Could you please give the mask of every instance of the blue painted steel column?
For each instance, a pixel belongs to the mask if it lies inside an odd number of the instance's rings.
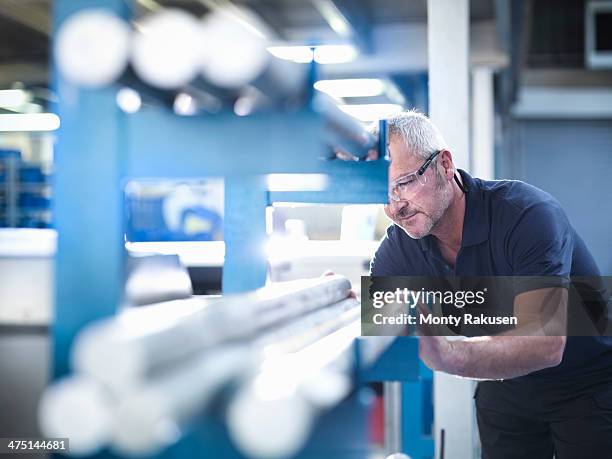
[[[267,241],[265,213],[268,202],[268,193],[266,189],[265,176],[261,175],[253,176],[245,176],[240,178],[232,177],[225,177],[225,207],[224,224],[225,258],[223,270],[222,288],[224,294],[242,292],[262,287],[265,283],[267,272],[267,255],[265,249],[265,245]]]
[[[433,424],[433,405],[432,401],[433,387],[433,374],[419,359],[419,380],[402,383],[402,432],[403,444],[402,451],[414,459],[432,459],[435,453],[434,449]]]
[[[54,339],[54,376],[58,377],[68,372],[69,350],[74,337],[84,325],[93,320],[112,314],[115,310],[122,292],[123,262],[122,194],[120,189],[122,128],[123,116],[115,103],[115,90],[111,88],[100,90],[81,90],[63,80],[61,75],[55,75],[55,87],[59,97],[58,112],[61,122],[55,157],[55,177],[53,206],[54,224],[58,232],[58,250],[56,260]],[[102,7],[124,17],[128,14],[126,2],[122,0],[55,0],[54,5],[54,27],[56,32],[66,18],[74,12],[87,7]]]

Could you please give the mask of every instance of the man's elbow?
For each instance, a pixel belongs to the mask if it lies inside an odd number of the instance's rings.
[[[562,360],[565,348],[566,340],[566,336],[555,336],[551,337],[546,337],[548,346],[543,346],[542,349],[545,349],[544,360],[547,367],[545,368],[558,366]]]

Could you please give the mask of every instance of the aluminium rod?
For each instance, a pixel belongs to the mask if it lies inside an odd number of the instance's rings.
[[[217,302],[197,309],[190,314],[174,317],[170,316],[165,320],[147,320],[147,311],[138,311],[134,316],[138,320],[125,320],[121,316],[100,321],[88,327],[77,337],[71,357],[73,370],[91,377],[118,391],[124,391],[136,386],[159,368],[172,362],[223,342],[247,339],[267,328],[347,298],[350,290],[350,282],[344,277],[336,275],[298,281],[294,281],[260,289],[250,293],[225,297]]]
[[[259,363],[269,354],[272,359],[295,352],[304,354],[303,349],[313,348],[316,341],[325,344],[325,339],[349,324],[358,322],[359,303],[351,297],[297,319],[300,324],[293,328],[294,334],[286,326],[265,333],[265,338],[239,344],[218,346],[190,359],[185,359],[165,368],[164,373],[155,375],[131,391],[118,394],[111,393],[98,383],[78,374],[53,386],[45,392],[41,409],[41,425],[46,435],[65,436],[69,433],[78,453],[87,454],[98,450],[110,441],[116,451],[131,456],[142,456],[158,450],[177,439],[171,433],[179,434],[181,427],[197,414],[202,412],[221,388],[233,382],[238,386],[250,385]],[[310,368],[310,373],[302,374],[301,379],[309,378],[301,384],[304,393],[297,400],[293,396],[275,403],[274,409],[293,413],[297,416],[284,437],[284,444],[296,445],[296,427],[310,425],[313,415],[322,407],[336,401],[346,388],[346,377],[329,371],[314,375],[312,370],[321,367],[315,360],[302,358],[301,370],[293,372],[293,376]],[[338,347],[335,342],[329,349],[319,353],[324,359],[323,363],[329,362],[330,356],[337,358]],[[242,402],[255,407],[260,406],[260,401],[247,399]],[[346,362],[336,364],[338,368],[348,369]],[[84,403],[90,410],[79,410]],[[307,316],[312,330],[307,329]],[[157,305],[156,310],[161,311],[163,305]],[[274,384],[267,391],[274,390]]]

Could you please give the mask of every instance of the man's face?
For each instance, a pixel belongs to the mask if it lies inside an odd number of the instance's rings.
[[[437,225],[449,206],[452,198],[452,189],[447,182],[438,172],[440,157],[439,155],[436,162],[428,167],[423,176],[426,180],[424,184],[417,183],[410,191],[402,193],[400,201],[390,200],[389,205],[385,207],[385,213],[412,238],[419,239],[428,235]],[[391,138],[389,146],[391,157],[391,163],[389,169],[389,183],[393,183],[399,178],[416,171],[425,161],[421,158],[415,156],[400,138]]]

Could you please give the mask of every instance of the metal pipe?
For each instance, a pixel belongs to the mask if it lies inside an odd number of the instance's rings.
[[[217,87],[237,90],[249,85],[255,88],[268,98],[276,106],[282,107],[302,103],[307,89],[309,66],[275,58],[267,50],[272,33],[259,17],[247,8],[230,5],[226,5],[215,9],[203,18],[202,25],[203,39],[206,44],[206,60],[202,67],[202,75],[206,81]]]
[[[147,15],[139,22],[136,30],[133,35],[131,60],[134,70],[143,81],[157,88],[169,90],[175,90],[185,86],[195,79],[199,72],[200,67],[206,59],[206,49],[204,45],[205,38],[202,33],[199,21],[192,15],[179,9],[170,8],[160,10]]]
[[[226,419],[230,435],[235,444],[246,456],[261,459],[272,459],[293,456],[302,448],[307,439],[316,417],[345,398],[352,388],[352,372],[354,355],[351,346],[355,338],[360,335],[360,319],[350,324],[297,352],[283,355],[265,362],[262,371],[249,382],[240,386],[238,393],[231,401],[226,412]]]
[[[401,411],[402,401],[401,382],[392,381],[383,383],[384,408],[384,423],[385,445],[385,454],[390,455],[402,452],[402,422]]]
[[[371,133],[357,120],[339,109],[335,101],[329,96],[323,93],[317,93],[313,98],[312,106],[314,110],[322,114],[327,123],[327,141],[335,148],[341,152],[346,153],[352,156],[357,160],[362,160],[368,157],[369,151],[377,149],[377,138]]]
[[[227,409],[228,422],[238,430],[237,441],[244,450],[256,457],[278,457],[273,451],[298,450],[309,433],[315,416],[321,411],[334,405],[347,394],[351,387],[352,353],[349,346],[360,332],[359,303],[351,298],[299,317],[290,324],[268,331],[258,338],[249,342],[217,346],[194,357],[182,359],[162,368],[130,391],[116,392],[108,391],[104,385],[80,375],[61,382],[45,392],[40,413],[41,425],[45,433],[60,437],[69,434],[78,454],[89,454],[99,450],[108,443],[120,454],[139,456],[153,454],[177,440],[184,425],[195,416],[202,413],[223,388],[233,386],[241,388]],[[272,453],[264,456],[257,453],[261,447],[257,426],[247,427],[249,416],[256,412],[261,414],[263,407],[273,419],[259,422],[264,426],[281,421],[274,431],[284,431],[281,439],[268,445],[270,439],[262,441]],[[162,305],[156,305],[161,318]],[[267,396],[273,396],[273,403],[268,403]],[[295,388],[293,392],[286,392],[286,388]],[[186,300],[178,300],[174,306]]]
[[[179,316],[179,305],[172,309],[176,314],[163,315],[149,314],[142,308],[131,315],[104,320],[89,327],[78,336],[71,357],[74,371],[87,375],[107,385],[117,392],[123,392],[139,385],[158,369],[175,361],[224,342],[249,339],[266,329],[347,298],[350,290],[350,282],[344,277],[337,275],[299,281],[295,281],[264,288],[245,295],[228,296],[215,303],[205,306],[195,299],[186,301],[195,309],[187,315]]]
[[[72,15],[64,22],[58,32],[54,50],[54,57],[59,70],[67,80],[80,86],[92,88],[97,88],[109,85],[118,79],[127,67],[129,58],[131,33],[128,23],[119,17],[101,9],[87,9]]]
[[[159,451],[178,440],[183,426],[196,415],[203,413],[220,391],[232,382],[245,377],[257,360],[253,357],[254,351],[247,346],[227,346],[206,354],[201,357],[184,362],[181,366],[147,384],[137,391],[121,399],[114,412],[110,438],[110,445],[118,454],[132,456],[148,456]]]

